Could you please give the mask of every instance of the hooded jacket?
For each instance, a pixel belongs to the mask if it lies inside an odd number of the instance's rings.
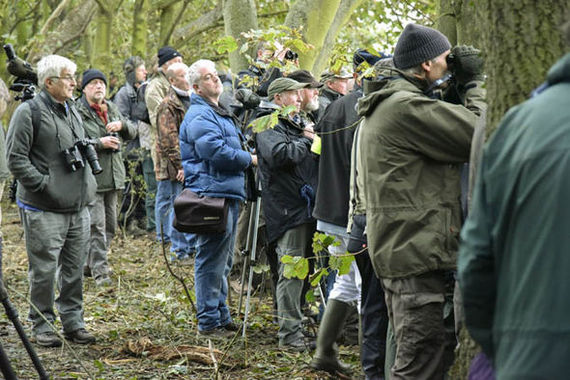
[[[303,135],[303,127],[286,117],[280,117],[277,125],[256,135],[256,147],[258,152],[259,168],[261,172],[263,208],[266,224],[268,239],[271,242],[275,241],[291,228],[313,221],[312,214],[314,203],[314,198],[317,190],[318,162],[311,150],[312,141]]]
[[[471,334],[493,361],[498,379],[566,379],[570,370],[569,354],[570,350],[570,299],[567,294],[570,287],[570,256],[567,251],[570,244],[570,209],[567,205],[570,188],[570,106],[570,53],[552,67],[547,76],[547,87],[541,94],[510,110],[505,116],[484,149],[475,187],[471,211],[462,231],[458,267],[458,271],[466,317],[466,324]]]
[[[471,139],[478,116],[486,106],[484,102],[485,92],[481,82],[471,82],[466,87],[464,106],[430,98],[424,94],[427,84],[398,73],[396,77],[383,79],[382,88],[359,100],[359,114],[364,117],[360,144],[366,197],[367,231],[369,251],[375,272],[380,278],[400,278],[419,275],[431,271],[455,269],[459,230],[461,225],[460,190],[460,166],[469,160]]]

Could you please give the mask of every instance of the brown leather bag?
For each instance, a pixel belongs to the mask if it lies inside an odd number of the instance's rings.
[[[182,232],[202,234],[217,233],[224,233],[226,229],[228,210],[228,203],[225,198],[215,198],[196,194],[186,187],[174,200],[174,208],[175,216],[173,222],[173,227]]]

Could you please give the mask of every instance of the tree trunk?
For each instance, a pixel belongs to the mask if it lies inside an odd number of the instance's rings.
[[[488,121],[487,125],[492,131],[509,108],[527,99],[531,91],[543,81],[550,66],[563,55],[563,40],[560,26],[564,21],[564,17],[570,9],[570,5],[567,1],[551,0],[504,0],[499,2],[491,0],[479,0],[474,3],[478,13],[477,23],[481,33],[480,38],[485,56],[487,78],[487,94],[489,101]]]
[[[148,31],[147,18],[149,6],[149,0],[136,0],[134,5],[133,18],[132,46],[131,51],[132,55],[136,55],[142,57],[144,60],[146,57],[147,46],[146,48],[147,40],[147,35]]]
[[[291,28],[298,29],[303,26],[302,34],[306,43],[313,45],[314,48],[304,53],[298,51],[299,57],[299,62],[302,69],[311,70],[323,45],[327,32],[332,24],[340,4],[340,0],[297,0],[290,9],[285,21],[285,25]]]
[[[258,28],[256,5],[254,0],[224,0],[223,9],[223,16],[226,36],[231,36],[238,41],[240,40],[241,34],[243,32]],[[230,66],[233,73],[237,73],[248,66],[248,62],[244,56],[240,52],[238,42],[238,49],[229,53]]]
[[[457,44],[457,17],[454,0],[440,0],[437,5],[437,11],[438,17],[436,26],[438,30],[447,36],[452,46]]]
[[[93,67],[105,72],[110,65],[111,59],[111,34],[113,18],[113,13],[109,7],[104,7],[100,5],[95,20],[96,26],[96,30],[94,42],[94,52],[93,61],[90,62]]]
[[[339,32],[346,23],[356,8],[363,0],[341,0],[340,4],[330,27],[327,32],[322,48],[316,53],[318,54],[312,69],[313,73],[318,76],[322,71],[328,67],[328,60]]]

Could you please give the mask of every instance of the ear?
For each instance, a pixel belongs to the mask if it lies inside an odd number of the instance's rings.
[[[422,61],[421,66],[424,70],[424,71],[429,72],[431,71],[432,63],[432,61],[430,60],[424,62],[423,63]]]

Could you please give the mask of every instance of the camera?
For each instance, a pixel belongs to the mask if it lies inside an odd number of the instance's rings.
[[[87,139],[82,139],[75,142],[75,144],[71,147],[63,150],[62,153],[66,163],[72,172],[85,167],[85,164],[82,158],[85,158],[89,164],[94,175],[100,174],[103,170],[100,165],[96,151],[91,140]]]
[[[446,60],[447,65],[448,69],[449,72],[454,73],[455,71],[456,58],[454,54],[452,53],[451,53],[447,55]]]
[[[34,98],[38,79],[35,71],[29,63],[16,56],[15,50],[11,44],[4,44],[3,48],[8,59],[7,65],[7,69],[10,74],[16,77],[15,82],[10,86],[10,90],[21,93],[14,98],[23,101]]]
[[[292,51],[293,50],[289,50],[285,53],[284,58],[287,60],[295,61],[298,57],[298,54]]]

